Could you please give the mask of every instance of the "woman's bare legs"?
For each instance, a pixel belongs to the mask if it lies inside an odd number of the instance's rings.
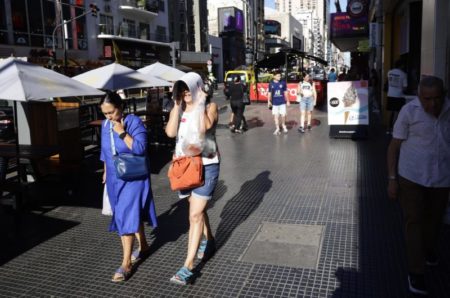
[[[144,228],[144,226],[142,222],[140,224],[138,233],[136,233],[134,234],[138,241],[139,247],[139,251],[145,251],[149,249],[149,246],[147,241],[145,237]]]
[[[121,239],[123,251],[123,258],[122,262],[121,267],[127,272],[131,271],[131,266],[132,268],[131,261],[131,256],[134,239],[135,236],[132,234],[127,234],[129,235],[125,235],[121,236]],[[118,279],[122,276],[121,275],[117,273],[113,276],[113,279]]]
[[[188,250],[186,259],[184,265],[186,267],[190,270],[194,267],[194,261],[204,229],[205,223],[205,216],[204,212],[207,204],[207,200],[202,199],[194,197],[189,198],[190,203],[189,208],[189,223],[190,221],[189,235]]]

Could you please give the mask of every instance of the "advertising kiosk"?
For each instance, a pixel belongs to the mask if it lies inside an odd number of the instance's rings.
[[[328,123],[330,127],[330,137],[339,138],[364,138],[368,136],[369,115],[368,92],[368,81],[344,81],[340,82],[328,82],[328,95],[327,99],[328,109]]]

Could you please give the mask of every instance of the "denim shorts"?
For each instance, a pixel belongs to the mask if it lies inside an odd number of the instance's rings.
[[[220,170],[220,166],[219,162],[214,164],[204,165],[203,167],[204,175],[204,179],[205,183],[201,186],[196,188],[179,191],[179,198],[186,198],[192,195],[198,198],[208,200],[212,198],[215,188],[217,184]]]
[[[311,97],[302,97],[302,98],[300,102],[300,110],[303,111],[313,111],[314,107],[313,98]]]

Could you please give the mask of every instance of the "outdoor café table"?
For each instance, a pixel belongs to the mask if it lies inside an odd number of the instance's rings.
[[[45,158],[58,154],[59,150],[59,146],[35,145],[19,145],[19,149],[18,151],[15,144],[0,143],[0,156],[3,157],[14,158],[18,157],[20,158],[33,160]]]
[[[47,158],[59,153],[59,146],[35,145],[19,145],[18,151],[15,143],[14,144],[0,143],[0,157],[13,158],[25,159],[29,159],[33,167],[34,166],[34,162],[41,159]],[[20,165],[17,166],[20,168]]]
[[[12,158],[18,158],[19,163],[21,159],[29,159],[33,168],[37,168],[34,166],[36,161],[42,159],[47,158],[59,153],[59,146],[28,145],[19,145],[18,150],[16,144],[0,143],[0,157],[11,159]],[[16,201],[15,206],[20,206],[21,197],[22,197],[23,186],[26,185],[26,180],[22,179],[23,175],[20,164],[18,165],[18,174],[19,180],[18,184],[19,188],[19,193],[16,193],[15,197]],[[1,185],[5,181],[0,181]]]

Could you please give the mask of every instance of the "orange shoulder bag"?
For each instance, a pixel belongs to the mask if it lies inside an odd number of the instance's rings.
[[[203,168],[202,159],[200,155],[195,156],[185,156],[173,159],[171,164],[169,168],[168,175],[170,183],[171,188],[173,191],[189,189],[198,187],[204,185],[203,172]]]

